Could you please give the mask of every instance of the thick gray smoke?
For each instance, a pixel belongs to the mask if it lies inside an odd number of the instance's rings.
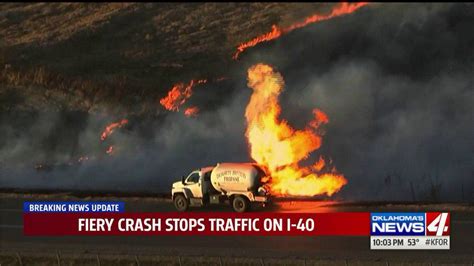
[[[251,92],[246,86],[246,68],[255,63],[270,64],[282,73],[286,83],[285,90],[280,97],[283,109],[282,116],[298,129],[311,119],[311,109],[317,107],[328,113],[329,120],[321,149],[315,154],[331,158],[338,170],[350,181],[336,197],[352,200],[474,200],[474,118],[473,72],[474,62],[472,25],[474,25],[474,6],[470,4],[374,4],[351,15],[312,25],[246,51],[234,68],[231,81],[196,88],[192,103],[203,110],[197,118],[189,119],[178,113],[170,113],[159,119],[129,118],[130,124],[118,130],[104,143],[99,142],[99,135],[105,125],[122,117],[85,116],[74,119],[46,112],[29,119],[30,126],[17,125],[11,114],[3,115],[0,127],[0,187],[47,188],[167,192],[172,182],[193,169],[225,161],[250,161],[245,135],[245,108]],[[56,167],[51,171],[36,171],[31,162],[74,160],[79,154],[92,154],[93,159],[74,167]],[[103,155],[107,145],[114,145],[118,150],[116,156]],[[222,98],[218,103],[212,102],[216,95]]]
[[[203,112],[198,118],[187,118],[181,113],[170,113],[161,121],[148,121],[142,118],[129,118],[130,122],[122,128],[115,130],[104,142],[100,141],[100,135],[106,125],[115,121],[119,121],[122,117],[102,117],[91,115],[85,118],[77,118],[86,121],[82,127],[72,124],[64,128],[64,119],[53,113],[46,113],[29,119],[31,123],[22,130],[11,121],[11,114],[7,123],[2,123],[2,138],[10,140],[2,143],[0,157],[0,175],[2,187],[17,188],[66,189],[120,191],[142,191],[162,193],[169,192],[171,182],[176,181],[193,169],[226,161],[249,161],[244,135],[245,127],[242,107],[250,94],[237,95],[226,107],[212,112]],[[104,153],[110,145],[114,146],[114,154],[110,156]],[[59,126],[69,132],[57,133],[54,128]],[[88,156],[88,160],[78,163],[79,156]],[[44,166],[38,171],[34,166]]]
[[[474,25],[474,6],[470,4],[395,4],[391,5],[373,5],[352,15],[311,26],[290,34],[265,47],[260,47],[251,60],[267,62],[277,67],[286,79],[286,93],[281,96],[288,120],[302,123],[302,117],[309,116],[311,108],[318,107],[328,113],[330,120],[321,153],[330,155],[338,169],[347,176],[349,183],[340,196],[351,198],[366,199],[435,200],[440,198],[449,200],[474,198],[474,163],[473,159],[474,143],[474,96],[473,91],[474,71],[474,36],[470,25]]]

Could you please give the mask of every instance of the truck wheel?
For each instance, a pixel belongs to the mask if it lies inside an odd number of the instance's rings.
[[[235,196],[232,202],[232,206],[234,210],[235,211],[240,213],[245,212],[249,209],[250,203],[247,199],[241,196]]]
[[[187,210],[189,206],[189,204],[187,200],[184,195],[178,194],[180,195],[176,195],[174,199],[174,203],[175,207],[178,211],[183,212]]]

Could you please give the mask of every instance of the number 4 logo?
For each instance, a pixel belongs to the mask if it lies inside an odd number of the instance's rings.
[[[429,236],[440,236],[449,235],[450,233],[450,214],[448,213],[432,212],[427,212],[426,215],[426,222],[427,226],[426,235]]]

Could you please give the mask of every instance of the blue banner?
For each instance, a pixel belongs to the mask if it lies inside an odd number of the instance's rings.
[[[110,201],[104,202],[89,202],[79,201],[77,202],[24,202],[23,207],[23,212],[51,212],[58,213],[62,212],[66,213],[73,212],[125,212],[125,206],[124,202],[114,202]]]
[[[376,236],[425,236],[425,213],[420,213],[416,212],[414,213],[371,213],[371,235]]]

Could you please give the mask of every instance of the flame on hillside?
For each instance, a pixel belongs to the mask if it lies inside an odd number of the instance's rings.
[[[195,107],[191,107],[187,108],[184,112],[184,115],[188,117],[197,116],[197,115],[199,112],[199,108],[194,106]]]
[[[184,104],[193,94],[193,87],[198,84],[207,83],[207,79],[201,79],[199,80],[192,80],[187,84],[181,82],[176,84],[171,88],[166,96],[160,99],[160,103],[166,110],[173,111],[179,111],[180,106]]]
[[[238,59],[239,55],[247,49],[255,46],[260,43],[270,41],[279,38],[279,37],[292,31],[306,26],[310,24],[331,19],[340,16],[352,13],[364,6],[369,4],[365,2],[353,3],[342,2],[344,3],[340,3],[333,8],[330,13],[325,15],[315,14],[306,18],[305,20],[301,22],[295,23],[287,27],[281,28],[276,25],[272,25],[272,29],[268,32],[258,36],[246,42],[244,42],[238,45],[236,53],[233,55],[233,59]]]
[[[113,133],[116,128],[120,128],[127,124],[129,120],[125,119],[120,120],[122,121],[115,122],[108,125],[106,127],[102,133],[100,139],[103,141],[109,136]]]

